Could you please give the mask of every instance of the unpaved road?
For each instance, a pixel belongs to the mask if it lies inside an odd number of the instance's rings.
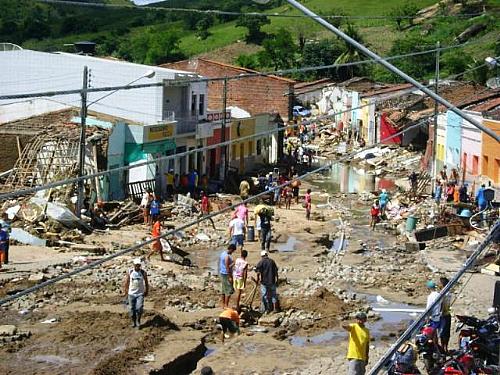
[[[345,372],[345,337],[338,325],[354,311],[371,303],[359,296],[359,292],[382,296],[393,301],[411,303],[419,307],[426,300],[425,280],[439,277],[427,268],[425,262],[443,264],[441,259],[448,258],[439,272],[444,274],[462,263],[465,255],[455,250],[426,251],[425,258],[420,252],[409,253],[401,249],[402,242],[392,232],[381,227],[374,232],[368,231],[365,202],[357,201],[357,196],[338,197],[336,210],[320,210],[314,207],[313,220],[307,222],[301,205],[292,205],[292,210],[276,209],[278,220],[273,225],[278,242],[272,244],[272,257],[277,262],[283,282],[279,289],[284,310],[280,316],[282,323],[278,328],[268,327],[268,333],[254,332],[252,326],[244,326],[240,337],[220,343],[213,333],[213,320],[221,311],[218,305],[218,279],[213,274],[219,250],[209,246],[197,245],[189,249],[199,268],[188,268],[155,260],[145,267],[151,276],[152,290],[147,302],[143,329],[137,331],[130,327],[120,291],[121,278],[130,263],[130,256],[117,259],[98,270],[89,271],[1,309],[0,324],[15,324],[20,331],[31,331],[30,338],[0,345],[0,374],[130,374],[159,373],[184,374],[206,365],[212,366],[217,374],[329,374]],[[483,315],[490,302],[494,277],[474,274],[453,308],[455,313],[470,313]],[[367,326],[377,331],[371,352],[371,364],[388,348],[401,326],[397,324],[381,325],[373,315]],[[338,218],[340,213],[346,223],[347,247],[345,255],[336,256],[327,251],[331,244],[327,236],[339,234]],[[108,246],[122,238],[122,245],[130,244],[147,235],[141,225],[101,238]],[[246,245],[251,266],[259,260],[259,244],[254,242]],[[26,286],[24,281],[2,283],[0,294]],[[54,264],[76,254],[59,254]],[[216,221],[224,237],[226,220]],[[16,262],[16,251],[14,246],[12,261]],[[321,203],[323,199],[316,196],[314,203]],[[209,355],[198,361],[207,349]],[[53,318],[55,323],[40,323]],[[149,361],[140,360],[150,354]],[[99,235],[91,240],[99,242]],[[257,297],[252,306],[257,307]],[[343,206],[353,208],[349,212]],[[246,292],[250,292],[251,282]]]

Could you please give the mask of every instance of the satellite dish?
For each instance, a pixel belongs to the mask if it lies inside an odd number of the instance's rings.
[[[486,85],[488,88],[495,89],[500,88],[500,77],[495,77],[491,78],[486,81]]]

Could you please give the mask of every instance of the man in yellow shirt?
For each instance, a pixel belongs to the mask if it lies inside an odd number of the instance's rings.
[[[347,358],[348,360],[348,375],[364,375],[366,370],[366,366],[368,362],[369,354],[369,349],[370,335],[369,331],[365,326],[367,319],[366,313],[360,312],[356,314],[356,323],[341,326],[349,333],[349,338]]]

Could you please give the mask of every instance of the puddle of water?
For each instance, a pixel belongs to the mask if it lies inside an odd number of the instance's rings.
[[[407,312],[378,312],[380,319],[374,322],[368,322],[367,327],[369,328],[371,336],[377,339],[387,335],[390,331],[394,332],[394,326],[402,324],[409,325],[414,318]],[[328,330],[314,336],[292,336],[289,341],[291,345],[298,346],[317,345],[341,341],[347,339],[347,333],[341,328],[333,330]],[[390,301],[383,303],[379,302],[376,295],[357,294],[359,299],[365,299],[370,305],[373,308],[412,309],[419,309],[419,307],[407,304]]]
[[[214,347],[207,347],[207,348],[204,354],[204,357],[207,357],[213,354],[216,350],[216,348]]]
[[[315,180],[314,183],[327,190],[327,192],[334,193],[338,192],[345,193],[357,193],[375,191],[383,188],[392,189],[396,187],[393,179],[376,177],[370,170],[366,170],[342,163],[334,163],[328,176],[330,178],[326,180]]]
[[[280,252],[291,252],[295,251],[296,246],[300,245],[302,243],[293,236],[289,236],[286,243],[276,245],[276,249]]]
[[[308,337],[304,336],[294,336],[289,340],[290,344],[294,346],[298,346],[317,345],[325,343],[330,343],[343,340],[347,337],[347,333],[342,330],[329,330],[317,335]]]

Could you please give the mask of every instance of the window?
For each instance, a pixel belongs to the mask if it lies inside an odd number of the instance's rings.
[[[488,156],[483,156],[482,166],[481,171],[482,169],[482,174],[488,176],[489,169],[488,162]]]
[[[199,111],[199,115],[202,116],[204,115],[204,102],[205,96],[204,94],[200,94],[199,99],[199,106],[198,104]]]
[[[191,115],[195,116],[196,114],[197,95],[194,93],[192,93],[191,106]]]
[[[472,174],[474,175],[478,175],[479,173],[479,156],[475,155],[473,155],[472,164]]]
[[[262,152],[261,147],[262,149],[262,140],[257,140],[256,147],[256,153],[257,155],[261,155]]]

